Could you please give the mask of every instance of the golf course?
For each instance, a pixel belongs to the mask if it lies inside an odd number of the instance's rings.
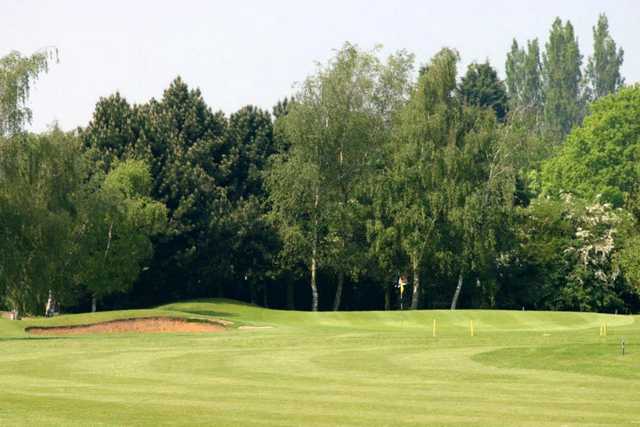
[[[229,300],[203,300],[162,306],[156,309],[103,312],[11,321],[0,318],[0,420],[2,425],[151,425],[164,424],[197,425],[559,425],[632,425],[640,423],[640,327],[637,316],[609,315],[590,313],[468,310],[375,311],[363,312],[307,312],[270,310]],[[69,334],[58,328],[54,334],[28,333],[25,329],[94,324],[133,318],[187,319],[190,323],[217,322],[225,327],[213,332],[144,333],[140,332]],[[620,349],[624,338],[625,354]]]

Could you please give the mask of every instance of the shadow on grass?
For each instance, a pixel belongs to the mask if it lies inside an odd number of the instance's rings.
[[[203,298],[191,300],[183,301],[176,303],[161,306],[156,308],[171,310],[178,312],[200,315],[215,317],[238,317],[242,314],[223,311],[216,311],[215,309],[219,307],[225,309],[224,304],[254,308],[264,308],[257,305],[242,301],[225,298]],[[201,306],[195,306],[189,307],[190,304],[198,304]],[[213,310],[205,308],[214,308]]]
[[[197,310],[182,309],[178,310],[174,310],[184,313],[194,314],[198,315],[202,315],[212,317],[237,317],[238,315],[239,314],[225,312],[221,312],[206,310]]]
[[[634,368],[640,359],[639,344],[626,342],[624,356],[619,342],[603,342],[599,343],[582,343],[558,345],[535,347],[509,347],[480,353],[470,357],[474,361],[498,368],[513,368],[558,371],[577,374],[604,376],[637,381],[640,377],[640,372]]]
[[[0,337],[0,343],[4,342],[17,341],[26,341],[47,340],[70,339],[75,338],[70,336],[46,336],[48,337],[42,336],[22,336],[18,337]]]
[[[258,307],[257,305],[244,301],[237,300],[226,298],[203,298],[199,299],[184,301],[187,303],[197,303],[220,304],[230,304],[251,307]]]

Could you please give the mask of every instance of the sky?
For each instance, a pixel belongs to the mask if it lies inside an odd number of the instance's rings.
[[[153,97],[159,98],[174,78],[179,75],[192,87],[199,87],[210,108],[230,114],[249,103],[269,110],[280,99],[294,92],[294,85],[315,71],[317,61],[324,62],[347,41],[368,50],[381,43],[383,55],[402,49],[415,53],[417,65],[424,63],[443,46],[456,48],[461,53],[461,71],[469,62],[490,60],[504,79],[504,62],[513,38],[522,41],[538,37],[543,42],[555,17],[572,21],[585,59],[592,51],[592,28],[601,12],[607,14],[613,39],[626,50],[622,72],[629,84],[640,80],[640,2],[633,0],[556,0],[414,1],[334,0],[312,1],[294,0],[244,1],[133,1],[49,1],[5,0],[0,3],[0,56],[15,50],[27,55],[52,45],[59,49],[59,61],[33,85],[30,102],[33,113],[32,131],[42,131],[56,121],[64,130],[87,125],[98,99],[118,91],[132,103],[143,103]]]

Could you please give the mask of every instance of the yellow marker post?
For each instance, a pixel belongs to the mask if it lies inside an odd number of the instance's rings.
[[[599,336],[602,337],[604,332],[603,331],[603,325],[604,325],[601,321],[601,323],[599,331]]]
[[[470,336],[475,336],[475,333],[474,329],[473,320],[470,320]]]
[[[407,284],[407,280],[405,276],[400,276],[398,282],[397,287],[399,288],[400,294],[400,300],[401,310],[403,310],[403,303],[404,299],[403,296],[404,292],[404,288]]]
[[[432,334],[433,337],[436,337],[436,330],[437,326],[436,319],[433,319],[433,323]]]

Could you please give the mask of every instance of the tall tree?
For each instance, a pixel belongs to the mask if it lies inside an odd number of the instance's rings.
[[[557,155],[543,164],[543,189],[548,193],[556,195],[566,192],[591,201],[600,194],[601,200],[619,206],[635,198],[638,193],[638,183],[640,179],[640,170],[638,166],[640,159],[640,87],[636,85],[622,89],[610,96],[599,99],[591,105],[590,112],[581,126],[574,129]]]
[[[392,206],[388,202],[392,189],[387,180],[389,166],[395,154],[394,133],[407,103],[414,90],[415,83],[411,77],[414,65],[414,56],[405,52],[390,57],[382,79],[390,83],[380,87],[387,88],[379,98],[380,108],[383,118],[383,149],[377,152],[377,156],[372,156],[373,173],[369,175],[364,187],[364,200],[366,228],[366,236],[368,244],[368,274],[376,278],[382,285],[384,292],[384,306],[387,310],[391,308],[391,293],[394,283],[397,283],[399,273],[406,264],[400,244],[398,232],[394,223]]]
[[[135,149],[142,127],[141,118],[137,108],[133,108],[117,91],[114,95],[102,98],[97,102],[91,121],[83,133],[83,144],[86,149],[88,158],[92,161],[97,169],[105,173],[109,172],[113,164],[120,160],[134,156]]]
[[[174,292],[184,295],[205,295],[230,272],[230,260],[225,255],[225,240],[218,238],[228,232],[229,201],[221,182],[228,178],[233,162],[227,155],[228,149],[223,136],[227,121],[223,114],[212,112],[205,102],[200,91],[192,89],[180,78],[176,78],[170,85],[159,102],[152,101],[140,109],[146,120],[136,150],[150,166],[154,180],[152,196],[165,204],[168,210],[169,226],[167,234],[156,241],[156,250],[150,272],[145,274],[146,284],[154,288],[163,284]]]
[[[80,283],[88,290],[92,298],[92,311],[96,311],[96,303],[105,296],[117,292],[124,292],[131,287],[153,252],[151,237],[163,231],[166,224],[166,208],[160,203],[150,198],[152,179],[148,166],[141,161],[128,160],[118,164],[110,171],[95,190],[89,189],[79,203],[81,214],[76,227],[79,241],[77,259],[81,267],[78,273]]]
[[[506,83],[509,102],[512,111],[516,113],[531,115],[537,118],[537,122],[541,121],[543,108],[542,65],[540,57],[540,50],[537,38],[527,42],[527,48],[520,48],[515,38],[512,43],[511,51],[507,54],[507,58],[505,66],[506,70]]]
[[[393,153],[390,166],[385,179],[387,188],[383,193],[389,217],[393,219],[393,225],[402,249],[409,261],[409,267],[412,273],[412,288],[411,309],[418,308],[421,291],[421,277],[425,259],[439,249],[439,226],[443,217],[444,203],[441,184],[446,168],[442,156],[443,150],[456,135],[452,131],[454,122],[459,111],[454,93],[456,86],[456,66],[458,59],[458,53],[449,49],[444,49],[437,53],[424,69],[407,105],[401,113],[394,135]]]
[[[564,25],[560,19],[556,18],[552,25],[545,48],[542,71],[543,81],[544,113],[545,130],[555,138],[562,140],[569,132],[573,126],[581,121],[584,108],[581,96],[581,84],[582,74],[581,70],[582,58],[572,24],[568,20]]]
[[[458,87],[458,93],[464,103],[469,105],[481,107],[488,107],[494,110],[497,118],[501,121],[504,120],[507,112],[507,96],[504,84],[498,77],[496,70],[487,62],[481,64],[475,63],[470,64]]]
[[[57,59],[57,49],[47,49],[26,57],[14,51],[0,59],[0,136],[6,136],[17,133],[23,129],[24,125],[30,123],[32,114],[27,102],[32,83],[42,72],[47,72],[50,59]]]
[[[520,47],[514,39],[510,51],[507,55],[506,66],[506,81],[509,103],[509,117],[502,136],[511,140],[513,147],[520,147],[519,156],[520,162],[518,181],[518,187],[516,196],[520,204],[527,204],[535,192],[533,188],[540,160],[548,157],[548,153],[553,147],[544,141],[543,121],[544,102],[542,80],[542,66],[538,39],[527,41],[526,46]]]
[[[273,135],[273,127],[269,113],[253,106],[245,106],[230,116],[223,137],[228,150],[227,156],[231,166],[227,179],[223,184],[228,190],[229,198],[234,201],[247,198],[253,195],[258,196],[264,195],[263,178],[262,172],[265,168],[268,160],[276,151]]]
[[[317,275],[319,261],[323,256],[325,243],[324,232],[325,225],[324,206],[325,199],[321,197],[321,177],[318,170],[320,165],[320,153],[317,136],[305,132],[295,133],[296,127],[311,123],[315,115],[303,106],[296,106],[287,122],[288,134],[292,141],[292,148],[285,154],[277,155],[273,162],[267,181],[269,194],[270,214],[271,221],[278,230],[283,247],[280,255],[281,263],[292,265],[298,262],[303,262],[310,273],[310,285],[312,294],[311,309],[317,312],[319,301]]]
[[[178,78],[173,81],[160,100],[152,100],[146,104],[130,107],[118,94],[100,101],[90,125],[84,133],[85,147],[108,173],[108,165],[116,159],[142,159],[149,165],[153,179],[150,196],[168,208],[168,225],[166,232],[154,238],[155,251],[149,270],[142,274],[138,286],[133,289],[143,298],[166,299],[184,296],[205,295],[230,272],[230,259],[225,256],[225,240],[219,237],[229,234],[229,200],[223,183],[228,182],[233,163],[224,136],[227,121],[222,113],[213,113],[204,101],[199,90],[190,89],[182,79]]]
[[[355,273],[361,251],[354,249],[358,244],[358,221],[354,221],[357,215],[359,189],[372,169],[371,160],[375,151],[380,150],[389,95],[395,92],[398,83],[379,61],[374,52],[365,52],[347,43],[331,61],[304,82],[293,103],[289,104],[284,127],[290,147],[289,151],[276,161],[270,177],[270,200],[273,216],[281,232],[286,251],[299,253],[311,272],[312,310],[318,310],[317,270],[319,266],[331,269],[337,276],[333,308],[337,310],[340,306],[345,275]],[[395,59],[390,59],[388,67],[393,67]]]
[[[474,275],[477,283],[484,282],[483,290],[490,306],[495,306],[494,274],[500,255],[506,251],[512,241],[509,237],[509,221],[512,211],[516,172],[513,153],[517,150],[508,139],[504,139],[494,117],[487,109],[463,107],[460,122],[457,127],[459,136],[456,144],[449,145],[444,153],[445,161],[448,166],[443,185],[447,190],[445,194],[447,218],[442,228],[445,236],[443,250],[449,252],[447,258],[454,262],[449,269],[458,272],[458,280],[451,304],[451,310],[457,307],[465,276]]]
[[[267,282],[273,271],[272,265],[279,243],[276,230],[272,228],[266,217],[267,212],[266,193],[264,182],[264,171],[271,157],[277,150],[273,134],[273,127],[269,113],[252,106],[246,106],[231,115],[223,137],[228,148],[227,157],[230,163],[230,171],[228,177],[222,183],[232,206],[230,216],[230,231],[228,239],[228,257],[235,259],[231,265],[234,283],[246,283],[249,287],[251,302],[257,303],[258,289],[262,290],[264,306],[268,304],[268,293]]]
[[[508,144],[499,142],[499,127],[494,110],[489,105],[483,106],[470,105],[462,96],[455,96],[458,54],[450,49],[443,49],[427,65],[409,102],[402,114],[395,135],[392,160],[385,181],[388,190],[383,197],[394,223],[381,234],[391,241],[397,238],[408,260],[413,279],[412,308],[418,307],[424,270],[437,271],[440,267],[458,272],[458,285],[451,306],[456,307],[464,276],[471,273],[478,274],[494,264],[500,250],[499,233],[503,231],[504,216],[512,203],[514,172],[509,154],[515,149]],[[384,228],[384,224],[379,221],[377,226]]]
[[[620,69],[622,65],[624,56],[624,52],[622,48],[617,49],[616,43],[610,35],[608,19],[605,14],[599,15],[597,24],[593,28],[593,54],[589,57],[586,69],[586,77],[588,88],[587,87],[589,100],[594,100],[614,92],[624,84],[624,79],[621,74]]]
[[[7,305],[22,312],[38,314],[42,312],[49,290],[53,291],[60,302],[74,302],[73,289],[68,284],[73,283],[76,270],[74,227],[77,216],[77,201],[82,183],[85,179],[79,143],[73,135],[65,134],[57,128],[48,133],[36,136],[28,134],[18,135],[11,138],[10,143],[0,143],[0,237],[0,296]]]

